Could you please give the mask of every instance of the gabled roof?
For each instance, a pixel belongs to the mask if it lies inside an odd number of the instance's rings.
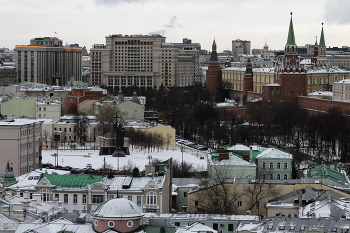
[[[280,150],[276,148],[269,148],[259,154],[256,158],[259,159],[272,159],[270,158],[277,159],[292,159],[292,155],[283,151]]]

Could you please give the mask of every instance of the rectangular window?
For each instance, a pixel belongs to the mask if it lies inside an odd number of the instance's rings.
[[[273,163],[270,163],[270,168],[273,168]]]
[[[266,168],[266,163],[264,161],[262,164],[262,168]]]
[[[59,194],[55,194],[55,200],[59,200]]]
[[[233,224],[228,224],[228,231],[233,231]]]
[[[92,203],[95,204],[99,204],[103,202],[103,195],[93,195],[92,198]]]
[[[87,203],[87,195],[85,194],[83,194],[82,199],[82,203],[85,204]]]
[[[214,230],[218,230],[218,223],[213,223],[213,228]]]
[[[123,195],[119,195],[119,198],[123,198]]]
[[[77,202],[77,194],[73,194],[73,203],[76,204]]]
[[[64,203],[68,203],[68,194],[64,194]]]
[[[279,174],[277,174],[277,178],[278,180],[281,179],[281,175]]]
[[[284,163],[284,168],[287,169],[288,169],[288,163]]]
[[[128,200],[131,201],[132,201],[132,196],[130,195],[128,195]]]
[[[199,201],[195,201],[194,206],[197,207],[198,207]]]
[[[182,193],[185,194],[182,196],[187,197],[187,192]]]
[[[281,168],[281,165],[279,161],[277,164],[277,167],[278,169]]]
[[[114,195],[108,195],[108,199],[114,199]]]
[[[141,205],[141,196],[137,196],[137,205]]]
[[[242,201],[238,201],[237,204],[237,206],[242,206]]]

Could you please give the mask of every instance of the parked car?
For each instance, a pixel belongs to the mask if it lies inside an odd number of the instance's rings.
[[[53,166],[53,164],[49,163],[43,163],[42,166],[42,168],[50,168],[48,167]]]
[[[63,169],[62,170],[70,171],[74,168],[70,166],[65,166],[61,168]]]
[[[74,168],[69,171],[73,174],[77,174],[81,173],[81,169],[79,168]]]

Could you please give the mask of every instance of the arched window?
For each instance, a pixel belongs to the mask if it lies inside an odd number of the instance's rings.
[[[156,193],[152,191],[153,192],[148,192],[147,195],[147,205],[156,205],[157,203],[157,197]]]
[[[328,84],[328,78],[324,78],[324,84]]]
[[[317,79],[315,78],[313,78],[313,85],[316,85],[317,81]]]

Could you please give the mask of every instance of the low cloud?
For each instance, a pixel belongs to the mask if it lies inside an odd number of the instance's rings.
[[[166,34],[167,30],[168,29],[172,29],[177,27],[181,27],[181,25],[179,24],[177,24],[177,17],[175,16],[173,16],[168,23],[165,24],[163,29],[156,30],[148,33],[148,35],[159,34],[163,36]]]
[[[326,23],[343,25],[350,24],[350,15],[348,11],[350,8],[350,1],[340,0],[329,0],[325,5],[325,11],[324,15],[325,17]]]
[[[129,4],[138,3],[142,3],[140,4],[147,2],[151,0],[95,0],[95,3],[98,5],[109,5],[107,6],[117,5],[121,3],[131,3]]]

